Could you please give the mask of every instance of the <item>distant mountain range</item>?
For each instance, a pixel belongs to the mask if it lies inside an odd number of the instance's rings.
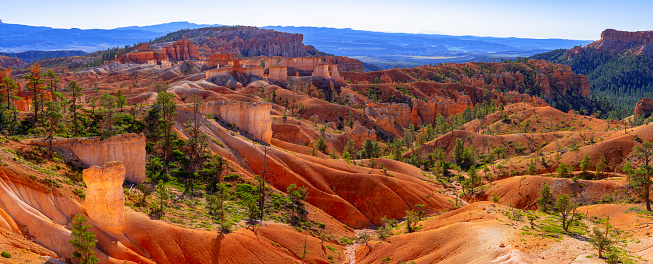
[[[536,54],[552,50],[590,44],[590,40],[542,39],[482,37],[470,36],[457,36],[430,34],[388,33],[346,29],[307,27],[293,27],[269,26],[263,28],[292,33],[299,33],[304,35],[304,44],[315,46],[320,51],[337,55],[348,56],[386,68],[396,66],[412,66],[448,62],[489,61],[501,58],[527,57]]]
[[[44,51],[63,50],[81,50],[85,52],[90,52],[119,46],[132,45],[136,43],[153,40],[155,38],[180,29],[192,29],[210,26],[212,25],[202,25],[186,22],[174,22],[159,25],[126,27],[113,29],[80,29],[76,28],[68,29],[62,29],[14,24],[0,24],[0,52]]]
[[[291,27],[269,26],[263,28],[278,31],[303,34],[305,44],[314,46],[320,51],[332,54],[351,57],[386,68],[410,66],[448,62],[489,61],[501,58],[525,57],[552,50],[588,44],[592,41],[579,40],[551,39],[502,38],[429,34],[388,33],[346,29],[307,27]],[[31,51],[78,50],[89,52],[120,46],[131,45],[141,42],[146,42],[169,33],[182,29],[193,29],[218,25],[210,25],[185,22],[172,22],[158,25],[124,27],[112,29],[62,29],[12,24],[0,24],[0,52],[11,53]]]

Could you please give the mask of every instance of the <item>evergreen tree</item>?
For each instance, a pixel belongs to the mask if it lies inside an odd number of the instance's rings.
[[[114,117],[116,104],[115,97],[107,93],[103,93],[100,98],[100,106],[102,110],[102,116],[101,131],[100,131],[102,140],[117,134],[114,127],[115,121]]]
[[[568,232],[571,225],[578,219],[579,215],[577,212],[578,204],[571,201],[570,195],[563,194],[556,200],[555,207],[556,211],[560,212],[560,217],[563,229]]]
[[[123,96],[122,91],[123,90],[119,90],[116,96],[116,103],[121,112],[123,112],[123,107],[127,104],[126,97],[127,96]]]
[[[290,205],[291,213],[291,223],[295,225],[302,223],[302,218],[304,210],[304,204],[303,202],[306,198],[308,194],[307,188],[303,187],[298,187],[294,184],[290,184],[287,190],[288,197],[291,201]]]
[[[44,119],[46,124],[48,128],[48,136],[47,138],[49,142],[49,153],[51,158],[53,155],[53,148],[52,143],[54,135],[57,129],[60,125],[60,122],[63,118],[62,110],[61,109],[61,105],[59,102],[51,101],[46,101],[45,104],[44,115]]]
[[[198,111],[203,102],[201,97],[197,96],[193,96],[191,99],[191,105],[193,113],[193,118],[188,121],[184,128],[185,132],[188,134],[189,138],[186,145],[188,161],[186,167],[186,179],[184,179],[187,190],[191,188],[193,179],[204,163],[206,153],[208,146],[208,138],[205,134],[201,133],[200,128],[203,124],[204,119],[203,115]]]
[[[624,171],[628,176],[629,182],[635,189],[641,193],[645,201],[647,210],[651,212],[650,197],[650,191],[652,182],[651,176],[653,176],[653,168],[650,163],[650,161],[653,157],[653,142],[644,142],[639,146],[635,147],[632,152],[634,156],[638,158],[642,161],[642,165],[638,168],[636,170],[632,169],[632,165],[628,161]]]
[[[161,138],[162,138],[160,142],[164,148],[164,155],[166,160],[170,160],[172,148],[172,144],[176,136],[173,132],[172,129],[175,123],[174,118],[177,113],[177,105],[174,100],[174,95],[170,93],[164,92],[160,92],[155,102],[153,107],[157,109],[160,114],[160,118],[157,123],[160,128]]]
[[[76,137],[79,135],[79,129],[80,125],[79,123],[78,110],[81,109],[81,105],[78,105],[77,102],[81,96],[82,88],[78,85],[76,81],[72,80],[68,85],[69,90],[70,88],[71,100],[71,107],[70,105],[69,110],[72,116],[73,136]]]
[[[87,221],[86,217],[82,214],[78,214],[74,219],[72,226],[71,235],[69,242],[73,246],[75,250],[73,253],[73,259],[78,260],[80,264],[93,264],[98,263],[98,259],[95,256],[94,250],[97,242],[96,235],[88,228],[92,227],[89,225],[85,225]]]
[[[540,210],[546,213],[550,212],[552,205],[553,204],[555,199],[554,199],[550,186],[546,183],[545,182],[539,193],[539,198],[537,202],[539,206]]]
[[[60,82],[59,78],[58,78],[56,73],[50,69],[48,69],[46,73],[44,75],[48,80],[49,83],[47,87],[50,91],[51,99],[56,102],[57,98],[61,96],[56,90],[59,82]]]
[[[40,86],[42,85],[43,81],[40,77],[40,73],[36,72],[37,71],[32,70],[32,72],[28,74],[23,77],[24,79],[28,80],[27,87],[29,90],[31,87],[32,95],[32,99],[34,106],[34,122],[37,123],[39,119],[38,118],[39,107],[40,105],[39,98],[40,98],[39,94]]]

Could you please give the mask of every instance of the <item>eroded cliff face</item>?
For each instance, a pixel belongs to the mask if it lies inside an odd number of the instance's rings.
[[[6,68],[11,67],[13,68],[26,66],[28,64],[25,62],[20,60],[20,59],[13,57],[1,56],[0,54],[0,68]]]
[[[644,98],[638,102],[635,107],[634,111],[634,115],[637,116],[643,115],[646,116],[650,116],[653,111],[653,100],[650,99],[652,98]]]
[[[114,234],[119,234],[123,231],[125,223],[124,216],[124,198],[122,186],[125,178],[125,167],[119,162],[114,161],[106,164],[101,167],[97,166],[92,166],[83,171],[83,179],[87,187],[85,205],[88,216],[102,228]]]
[[[198,46],[203,50],[210,53],[229,54],[240,57],[267,56],[299,57],[316,55],[318,52],[313,46],[305,46],[303,43],[303,35],[280,32],[252,27],[214,27],[194,30],[184,35],[183,37],[197,42]]]
[[[270,143],[273,133],[271,125],[272,123],[270,112],[272,105],[268,103],[256,103],[227,101],[219,101],[215,102],[208,102],[200,107],[200,112],[204,115],[211,113],[229,124],[235,124],[237,128],[244,131],[253,137],[266,143]]]
[[[642,54],[650,56],[653,56],[653,31],[642,31],[634,32],[622,31],[611,29],[607,29],[601,33],[601,39],[590,44],[585,47],[595,49],[602,52],[613,53],[624,53],[628,55],[638,55]],[[568,53],[570,58],[579,55],[583,47],[575,47]]]
[[[137,183],[143,183],[145,180],[145,175],[146,153],[145,149],[146,141],[144,135],[130,134],[122,134],[102,140],[98,137],[60,139],[55,139],[52,146],[67,160],[77,160],[87,166],[100,166],[112,161],[120,161],[124,166],[126,171],[125,176],[126,180]],[[43,146],[47,146],[49,142],[40,140],[28,142],[29,144]]]

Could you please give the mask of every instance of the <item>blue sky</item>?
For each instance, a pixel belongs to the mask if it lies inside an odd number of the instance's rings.
[[[406,32],[410,33],[435,32],[452,35],[467,35],[505,37],[560,38],[593,40],[600,38],[600,32],[607,28],[632,31],[653,30],[653,18],[650,14],[653,9],[653,1],[635,0],[610,1],[562,0],[519,1],[511,0],[480,1],[476,0],[449,1],[405,0],[398,1],[380,0],[373,1],[337,0],[318,1],[276,0],[188,0],[117,0],[23,1],[1,0],[0,20],[7,23],[47,26],[62,28],[111,28],[136,25],[149,25],[177,21],[186,21],[203,24],[247,25],[256,26],[276,25],[289,26],[313,26],[357,29],[390,32]]]

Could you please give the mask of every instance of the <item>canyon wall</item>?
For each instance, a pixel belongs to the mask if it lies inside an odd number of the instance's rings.
[[[235,124],[237,128],[245,132],[253,137],[266,143],[270,143],[273,133],[271,125],[272,123],[270,112],[272,105],[268,103],[255,103],[229,101],[229,102],[222,101],[216,102],[208,102],[200,107],[200,112],[204,115],[211,113],[230,124]]]
[[[124,196],[122,186],[125,176],[125,168],[121,163],[116,161],[107,163],[101,167],[97,166],[92,166],[87,169],[83,170],[83,179],[87,187],[86,191],[85,206],[89,218],[95,222],[100,227],[114,234],[119,234],[123,231],[125,223],[124,216]]]
[[[145,180],[145,171],[146,157],[145,144],[146,146],[145,136],[141,134],[124,134],[117,135],[101,141],[99,137],[54,139],[53,146],[66,160],[77,160],[87,166],[101,166],[109,162],[116,161],[120,161],[124,166],[126,171],[125,176],[126,180],[137,183],[143,183]],[[48,141],[34,140],[29,143],[45,147],[48,146]]]

